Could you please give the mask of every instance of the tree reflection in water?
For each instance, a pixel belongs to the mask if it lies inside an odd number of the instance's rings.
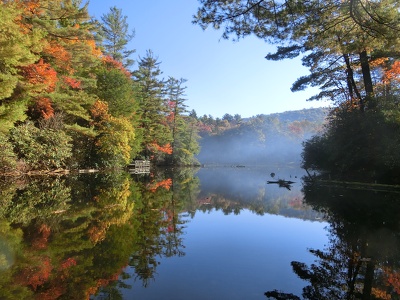
[[[197,195],[199,182],[194,176],[193,170],[189,169],[183,169],[170,174],[162,172],[157,175],[150,180],[143,181],[140,189],[141,197],[136,199],[134,213],[135,217],[133,220],[136,231],[136,248],[131,257],[129,264],[134,270],[137,279],[141,281],[143,286],[147,287],[151,281],[155,279],[157,267],[160,263],[157,258],[185,255],[182,235],[187,221],[184,220],[182,213],[189,203],[193,202]]]
[[[2,299],[86,299],[99,292],[115,299],[122,299],[119,288],[128,288],[123,281],[131,276],[123,271],[129,265],[133,266],[138,277],[147,285],[149,280],[153,278],[158,264],[157,256],[184,255],[181,235],[184,228],[184,223],[180,215],[182,205],[187,201],[183,197],[194,195],[198,182],[187,177],[184,185],[169,178],[146,178],[133,180],[129,173],[118,173],[82,175],[63,177],[44,177],[30,178],[16,182],[4,181],[0,183],[0,293]]]
[[[326,248],[321,250],[309,250],[316,258],[315,263],[309,266],[300,262],[292,262],[292,269],[301,278],[309,282],[302,295],[293,295],[278,291],[270,291],[265,294],[274,299],[378,299],[398,299],[400,290],[399,216],[400,204],[397,199],[398,194],[360,191],[330,187],[304,185],[305,206],[295,188],[285,197],[277,197],[272,190],[265,191],[265,182],[260,181],[260,187],[252,181],[251,196],[238,189],[226,189],[229,194],[220,192],[219,187],[200,191],[199,180],[191,170],[174,170],[174,174],[160,173],[151,176],[131,175],[127,173],[85,175],[51,178],[32,178],[28,181],[0,182],[0,295],[6,299],[81,299],[98,297],[103,298],[122,299],[122,289],[129,288],[125,283],[130,276],[135,277],[144,286],[148,286],[155,278],[158,266],[164,257],[185,256],[183,240],[187,221],[198,211],[220,210],[226,214],[237,214],[244,208],[259,214],[279,212],[313,220],[323,214],[330,225],[329,229],[330,241]],[[310,205],[320,213],[311,213]]]
[[[301,262],[295,261],[291,263],[294,273],[309,283],[303,290],[302,297],[276,290],[265,292],[266,298],[283,299],[311,299],[315,300],[348,299],[400,299],[400,250],[399,219],[400,204],[398,200],[399,194],[394,192],[384,192],[370,191],[328,186],[313,186],[306,182],[303,189],[305,198],[305,202],[317,210],[325,214],[325,219],[330,223],[329,236],[329,244],[324,250],[312,249],[308,250],[316,257],[315,263],[308,266]]]

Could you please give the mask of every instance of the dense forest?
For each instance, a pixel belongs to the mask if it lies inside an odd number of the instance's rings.
[[[150,50],[136,62],[131,59],[135,49],[128,49],[128,44],[134,37],[134,31],[129,29],[126,18],[120,9],[113,7],[97,21],[89,16],[87,4],[83,5],[80,1],[17,0],[0,2],[0,168],[3,172],[92,168],[117,168],[125,166],[134,159],[147,159],[157,164],[171,164],[188,165],[196,163],[194,156],[199,151],[196,121],[188,115],[185,96],[186,79],[169,76],[164,79],[158,57]]]
[[[308,74],[297,79],[292,86],[292,91],[299,91],[311,86],[320,88],[320,92],[308,100],[331,99],[336,105],[329,114],[328,123],[323,132],[304,143],[303,160],[303,167],[343,179],[398,183],[400,171],[400,111],[399,107],[400,93],[400,2],[395,0],[364,1],[360,0],[330,1],[262,1],[258,0],[238,1],[225,1],[199,0],[200,6],[194,18],[194,23],[205,29],[210,26],[223,31],[222,36],[226,38],[241,39],[251,34],[276,46],[276,53],[266,53],[266,59],[277,60],[301,57],[303,65],[310,70]]]

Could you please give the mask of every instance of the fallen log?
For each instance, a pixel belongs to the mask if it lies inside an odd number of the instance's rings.
[[[291,184],[296,183],[292,181],[280,180],[282,179],[275,181],[267,181],[268,184]]]
[[[292,181],[288,181],[280,179],[276,181],[267,181],[267,184],[277,184],[280,186],[278,187],[283,187],[289,190],[291,189],[291,184],[296,183]]]

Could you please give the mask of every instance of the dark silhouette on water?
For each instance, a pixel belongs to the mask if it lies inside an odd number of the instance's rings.
[[[264,294],[268,299],[270,298],[274,298],[277,300],[300,300],[300,297],[297,296],[290,293],[285,293],[275,290],[267,292],[264,293]]]
[[[278,187],[283,187],[289,189],[287,190],[291,190],[291,185],[296,182],[290,181],[288,181],[280,179],[276,181],[267,181],[267,184],[277,184],[280,186]]]

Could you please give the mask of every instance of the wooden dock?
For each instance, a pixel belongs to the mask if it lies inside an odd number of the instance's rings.
[[[146,174],[150,173],[150,161],[148,160],[136,160],[127,166],[130,173],[137,174]]]

